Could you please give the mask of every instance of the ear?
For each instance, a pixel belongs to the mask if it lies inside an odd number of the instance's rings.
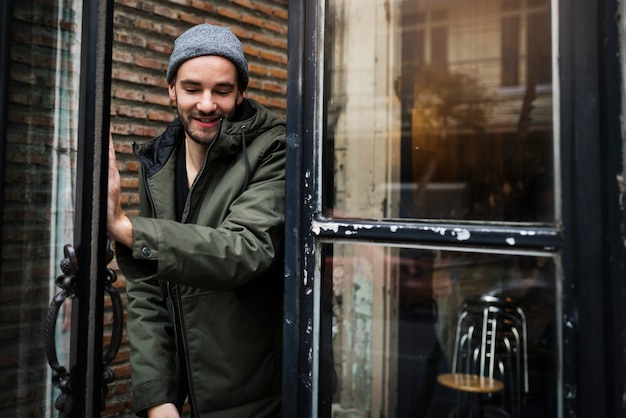
[[[240,89],[239,90],[237,94],[237,97],[236,104],[239,105],[243,102],[244,95],[244,91]]]
[[[172,101],[176,102],[176,94],[175,83],[173,83],[168,86],[168,90],[169,96]]]

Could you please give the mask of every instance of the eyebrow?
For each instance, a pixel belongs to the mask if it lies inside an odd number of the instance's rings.
[[[185,79],[180,81],[181,86],[182,85],[189,85],[198,86],[203,84],[199,81],[198,81],[191,79]],[[225,87],[229,87],[233,88],[237,85],[234,83],[225,81],[223,82],[218,82],[214,87],[221,88]]]
[[[184,79],[186,80],[181,80],[180,83],[182,85],[186,84],[187,85],[198,85],[202,84],[198,81],[197,81],[190,79]]]

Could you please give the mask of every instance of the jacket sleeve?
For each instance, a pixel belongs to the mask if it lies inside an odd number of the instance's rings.
[[[126,280],[127,296],[127,329],[131,348],[130,361],[132,373],[133,408],[139,417],[146,417],[146,408],[169,402],[176,403],[177,390],[176,361],[174,357],[176,352],[174,335],[166,302],[166,293],[156,280],[135,281]],[[156,265],[152,262],[143,263],[133,259],[130,249],[116,242],[116,257],[120,268],[128,280],[130,271],[145,276],[153,275]],[[146,199],[145,190],[140,183],[139,192],[142,199]],[[142,205],[141,214],[148,215],[148,205]]]
[[[145,217],[130,217],[134,232],[132,258],[136,261],[130,270],[123,271],[131,281],[165,280],[196,288],[221,291],[236,288],[252,280],[272,266],[283,242],[285,175],[285,150],[284,134],[265,142],[258,158],[253,161],[252,173],[247,189],[233,198],[223,219],[214,227],[205,226],[203,222],[181,224],[175,221]],[[210,199],[229,199],[229,197],[217,194]]]

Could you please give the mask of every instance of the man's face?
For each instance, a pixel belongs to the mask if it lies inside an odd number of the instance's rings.
[[[243,99],[243,92],[239,88],[237,82],[237,70],[233,63],[223,57],[215,56],[202,56],[187,60],[178,69],[175,80],[169,87],[169,96],[176,104],[179,117],[182,122],[188,138],[199,144],[208,146],[213,140],[217,134],[221,118],[229,119],[234,115],[236,105],[241,103]]]

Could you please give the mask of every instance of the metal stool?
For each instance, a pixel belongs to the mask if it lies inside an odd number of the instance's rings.
[[[502,382],[504,386],[504,408],[514,417],[522,417],[525,396],[528,392],[527,342],[526,319],[524,312],[509,298],[501,298],[493,296],[472,296],[465,302],[458,316],[454,352],[452,363],[452,373],[461,373],[482,376]]]

